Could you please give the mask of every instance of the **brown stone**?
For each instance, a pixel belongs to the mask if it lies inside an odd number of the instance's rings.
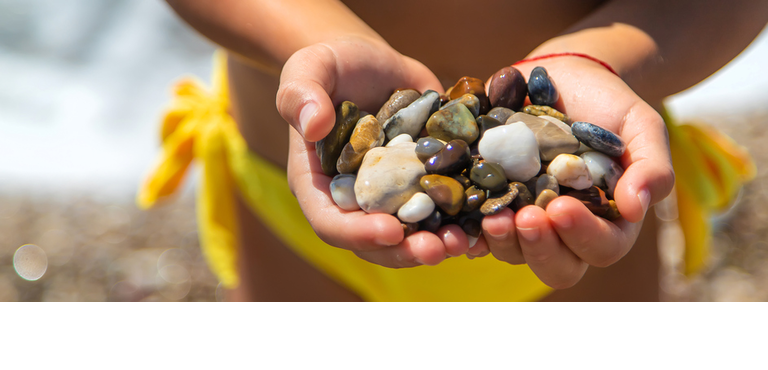
[[[485,86],[483,81],[479,79],[466,76],[460,79],[450,90],[450,95],[451,100],[460,98],[463,95],[468,93],[474,95],[479,99],[480,105],[480,110],[479,114],[486,114],[490,109],[490,103],[485,91]]]
[[[463,186],[457,181],[450,177],[439,175],[424,175],[420,181],[420,185],[440,209],[441,209],[447,214],[452,216],[458,214],[461,210],[465,200],[465,195]]]
[[[385,138],[385,134],[379,121],[372,115],[367,115],[359,120],[353,131],[349,141],[345,146],[340,155],[336,166],[339,173],[346,174],[355,173],[359,168],[366,153],[371,149],[382,145]]]

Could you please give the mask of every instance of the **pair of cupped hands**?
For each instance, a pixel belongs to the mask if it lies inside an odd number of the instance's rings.
[[[423,64],[398,52],[383,41],[361,37],[346,37],[300,49],[283,66],[276,103],[281,116],[292,125],[287,175],[290,187],[316,234],[328,244],[351,251],[364,260],[387,267],[400,268],[439,264],[447,258],[465,255],[471,258],[489,255],[511,264],[527,264],[542,282],[554,288],[566,288],[578,283],[590,265],[600,267],[609,266],[625,256],[636,240],[649,207],[670,194],[674,180],[665,125],[660,115],[617,76],[593,61],[576,57],[557,57],[515,66],[527,77],[536,65],[544,66],[557,86],[560,96],[557,106],[574,120],[593,123],[620,135],[628,146],[620,162],[625,171],[615,190],[615,201],[623,217],[612,222],[594,215],[578,200],[565,196],[556,198],[544,209],[534,206],[525,207],[516,213],[508,208],[482,221],[482,235],[472,247],[467,236],[458,225],[445,225],[435,234],[423,230],[406,237],[400,222],[394,215],[344,211],[333,202],[330,192],[330,178],[323,173],[313,144],[327,135],[335,123],[335,106],[345,100],[352,101],[365,111],[375,113],[396,88],[413,88],[422,92],[431,89],[440,93],[444,91],[437,77]]]

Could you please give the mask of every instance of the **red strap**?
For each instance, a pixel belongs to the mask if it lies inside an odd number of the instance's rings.
[[[566,56],[574,56],[584,58],[600,64],[614,74],[618,76],[618,74],[609,64],[589,55],[581,53],[567,52],[557,53],[543,55],[521,60],[513,64],[513,66],[528,62],[557,57]]]

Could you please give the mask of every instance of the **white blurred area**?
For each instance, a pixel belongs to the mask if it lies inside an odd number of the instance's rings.
[[[192,32],[177,19],[165,2],[158,0],[3,0],[0,4],[0,190],[32,192],[58,190],[97,191],[102,194],[132,195],[158,153],[158,121],[164,105],[169,99],[170,83],[184,74],[194,74],[208,81],[213,46]],[[739,104],[745,109],[765,109],[768,98],[768,75],[759,70],[768,56],[768,34],[764,32],[750,48],[729,65],[704,83],[670,100],[670,108],[675,115],[689,117],[720,109],[724,104]]]

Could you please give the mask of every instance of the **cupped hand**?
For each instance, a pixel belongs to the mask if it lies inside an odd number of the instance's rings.
[[[335,123],[335,106],[345,100],[352,101],[365,111],[375,114],[396,88],[414,88],[422,92],[430,89],[443,92],[437,77],[422,64],[399,53],[382,41],[358,37],[348,37],[310,46],[294,53],[284,66],[277,95],[277,107],[283,118],[297,130],[290,131],[290,146],[287,173],[290,187],[316,234],[324,241],[333,246],[351,250],[361,258],[379,265],[396,268],[438,264],[448,256],[459,256],[467,252],[468,242],[466,235],[455,225],[443,227],[435,234],[421,231],[404,238],[404,231],[399,220],[390,214],[368,214],[361,210],[351,212],[342,210],[333,202],[330,192],[330,178],[323,173],[313,144],[327,135]]]
[[[626,255],[637,239],[648,208],[663,199],[671,192],[674,180],[666,128],[661,116],[617,76],[595,62],[575,57],[562,57],[526,63],[516,67],[527,77],[536,65],[544,66],[555,83],[561,97],[555,107],[566,114],[574,121],[586,121],[607,129],[619,135],[627,143],[627,149],[619,162],[626,171],[617,184],[614,197],[622,217],[612,222],[594,215],[580,201],[564,195],[551,202],[545,210],[535,206],[528,206],[514,213],[509,210],[483,219],[483,236],[471,252],[481,255],[490,252],[498,259],[514,264],[526,263],[544,283],[554,288],[566,288],[575,285],[582,277],[589,266],[604,267],[611,265]]]

